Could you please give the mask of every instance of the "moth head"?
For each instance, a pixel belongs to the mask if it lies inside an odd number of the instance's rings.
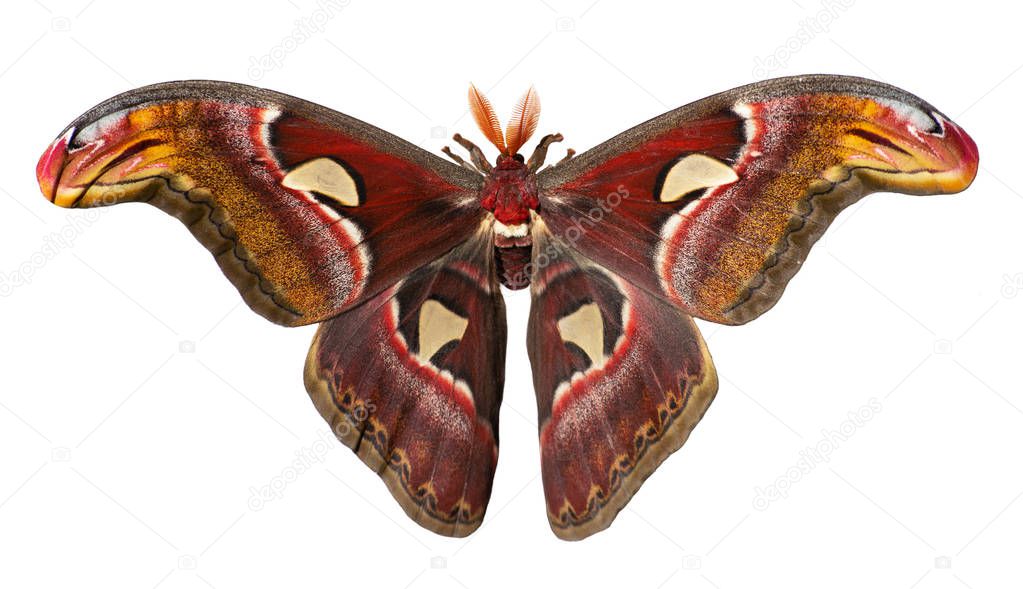
[[[479,128],[484,135],[499,151],[494,166],[490,165],[477,147],[458,136],[454,138],[469,150],[475,166],[486,174],[480,195],[480,205],[492,214],[495,221],[495,231],[499,245],[514,246],[527,239],[532,212],[537,210],[539,205],[533,161],[527,162],[519,152],[523,144],[534,134],[539,120],[540,104],[535,89],[531,87],[520,98],[504,131],[489,100],[474,85],[470,85],[468,94],[470,109]]]

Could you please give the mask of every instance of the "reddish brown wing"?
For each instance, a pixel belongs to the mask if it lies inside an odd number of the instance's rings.
[[[957,192],[970,184],[978,167],[976,146],[962,130],[924,101],[890,86],[856,78],[809,76],[766,81],[717,95],[655,118],[577,157],[542,171],[538,177],[540,208],[533,232],[532,287],[534,296],[529,343],[539,410],[543,478],[551,526],[561,538],[581,538],[605,528],[659,463],[683,443],[712,400],[717,384],[709,354],[688,314],[723,323],[744,323],[772,307],[816,240],[842,209],[873,190],[927,194]]]
[[[575,158],[539,173],[540,215],[553,233],[581,254],[649,292],[672,302],[693,316],[735,325],[753,319],[773,306],[815,242],[841,210],[873,190],[923,194],[951,193],[966,189],[976,174],[978,159],[975,143],[957,126],[924,101],[892,86],[853,77],[806,76],[766,81],[719,94],[659,116]]]
[[[607,527],[653,470],[684,443],[716,394],[717,380],[709,353],[692,319],[664,300],[635,287],[607,269],[593,263],[558,243],[540,226],[534,229],[534,266],[528,340],[540,421],[541,466],[549,520],[554,532],[563,539],[580,539]]]
[[[440,260],[422,268],[352,310],[322,324],[313,343],[306,366],[306,386],[318,410],[342,440],[371,468],[379,473],[408,515],[422,526],[443,535],[466,536],[480,525],[488,501],[497,457],[498,414],[503,384],[506,331],[503,304],[493,258],[493,243],[489,232],[482,232]]]
[[[474,233],[484,215],[474,200],[481,176],[443,160],[375,127],[309,102],[275,92],[224,82],[191,81],[156,85],[129,92],[102,103],[71,124],[42,157],[36,172],[45,197],[64,207],[89,207],[129,201],[149,202],[179,218],[210,251],[252,309],[273,321],[290,326],[322,321],[373,297],[413,270],[440,257]]]

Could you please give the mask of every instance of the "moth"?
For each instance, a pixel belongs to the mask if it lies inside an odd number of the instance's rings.
[[[860,78],[818,75],[774,79],[733,89],[667,112],[588,150],[545,166],[548,148],[563,135],[544,135],[526,160],[521,151],[539,126],[540,102],[533,88],[522,96],[504,130],[486,96],[470,86],[470,109],[480,131],[499,153],[491,163],[480,147],[456,134],[469,159],[444,149],[451,162],[352,117],[285,94],[232,83],[187,80],[144,87],[109,99],[72,122],[42,155],[36,170],[44,197],[62,207],[79,208],[130,202],[147,202],[180,219],[207,249],[253,311],[285,327],[319,323],[303,376],[313,403],[341,441],[379,475],[412,520],[438,534],[465,537],[482,523],[498,457],[498,420],[505,370],[506,320],[500,287],[531,290],[527,348],[537,401],[542,478],[550,526],[561,539],[580,539],[606,528],[658,465],[681,447],[714,398],[718,384],[711,357],[692,318],[738,326],[772,308],[818,238],[841,210],[872,191],[951,194],[968,188],[978,169],[978,147],[964,131],[928,103],[896,87]]]

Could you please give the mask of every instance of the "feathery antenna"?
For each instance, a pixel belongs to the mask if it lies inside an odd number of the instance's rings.
[[[474,85],[470,84],[468,95],[470,110],[479,128],[491,143],[500,150],[502,154],[508,155],[508,151],[498,118],[489,100]]]
[[[507,145],[507,155],[514,155],[529,139],[537,129],[541,109],[539,99],[534,87],[531,86],[519,99],[513,111],[512,117],[509,121],[505,134]]]

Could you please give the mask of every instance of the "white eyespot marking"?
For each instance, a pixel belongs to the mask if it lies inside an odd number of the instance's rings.
[[[692,154],[680,160],[674,164],[665,176],[658,198],[663,202],[673,202],[678,200],[686,194],[699,189],[710,188],[732,183],[740,179],[732,167],[717,159],[701,154]]]
[[[83,145],[99,141],[128,115],[130,109],[124,109],[107,114],[81,129],[75,137],[75,143],[78,145]]]
[[[330,158],[323,157],[311,160],[303,163],[293,169],[283,178],[282,183],[285,187],[310,192],[316,192],[332,199],[344,206],[359,206],[359,196],[356,182],[343,166]]]
[[[494,227],[495,232],[503,237],[513,238],[514,237],[524,237],[528,234],[529,228],[528,223],[524,223],[512,225],[506,225],[498,220],[495,220]]]
[[[604,326],[602,317],[599,307],[594,303],[588,303],[580,307],[571,314],[564,317],[558,321],[557,326],[563,341],[575,344],[589,357],[594,366],[598,366],[604,363]]]
[[[943,133],[945,131],[939,125],[935,126],[935,121],[940,119],[927,113],[915,106],[901,101],[885,98],[877,98],[877,102],[893,110],[909,124],[908,130],[912,133],[915,131],[921,131],[933,134]]]
[[[451,311],[438,301],[431,299],[423,303],[420,309],[418,326],[419,346],[418,356],[424,361],[428,361],[437,351],[450,342],[461,340],[468,325],[468,320]]]

